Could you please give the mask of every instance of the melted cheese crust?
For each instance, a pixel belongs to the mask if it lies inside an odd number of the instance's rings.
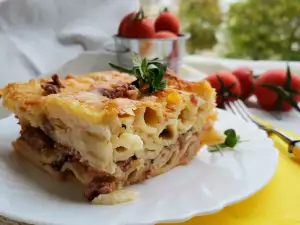
[[[67,76],[62,82],[65,87],[58,94],[44,95],[40,85],[52,79],[46,78],[39,80],[31,80],[26,83],[11,83],[1,90],[4,106],[15,113],[22,121],[35,127],[39,127],[43,130],[57,142],[75,149],[80,153],[83,159],[93,167],[113,173],[117,170],[116,162],[126,160],[133,156],[143,159],[151,159],[157,157],[164,147],[174,144],[180,135],[190,131],[203,133],[202,144],[219,143],[223,141],[224,137],[213,129],[213,124],[216,119],[215,104],[216,93],[207,81],[188,82],[174,76],[170,70],[167,74],[168,86],[162,91],[142,97],[136,100],[125,98],[110,99],[102,95],[97,89],[114,85],[130,83],[136,79],[132,76],[114,71],[106,71],[98,73],[87,74],[82,76]],[[45,119],[51,124],[52,130],[50,134],[45,126]]]

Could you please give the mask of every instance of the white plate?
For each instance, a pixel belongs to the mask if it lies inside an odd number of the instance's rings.
[[[234,128],[244,141],[233,151],[225,151],[222,155],[218,153],[209,153],[204,149],[188,166],[180,166],[165,174],[149,180],[141,184],[129,187],[140,192],[140,197],[132,203],[110,206],[99,206],[91,205],[84,201],[82,197],[83,193],[80,187],[70,183],[63,183],[55,181],[44,173],[13,153],[10,144],[18,135],[19,128],[13,116],[0,121],[0,179],[0,214],[15,220],[38,224],[76,225],[99,224],[113,225],[134,224],[152,224],[158,222],[175,222],[187,220],[193,216],[217,212],[226,206],[240,201],[255,193],[268,183],[275,171],[278,159],[278,153],[272,142],[265,133],[254,126],[243,121],[228,112],[220,111],[217,127],[223,129]]]

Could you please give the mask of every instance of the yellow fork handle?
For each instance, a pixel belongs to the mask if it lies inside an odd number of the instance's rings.
[[[294,157],[297,161],[300,161],[300,142],[296,142],[298,143],[295,143],[295,145],[290,145],[289,149],[292,153]]]

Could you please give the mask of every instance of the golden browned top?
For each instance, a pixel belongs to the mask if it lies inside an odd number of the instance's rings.
[[[100,122],[103,112],[117,114],[119,115],[132,113],[132,110],[142,106],[150,106],[154,108],[170,108],[171,111],[172,105],[181,104],[182,96],[193,95],[200,97],[205,100],[215,95],[214,91],[206,81],[194,82],[188,82],[174,76],[171,71],[167,71],[168,84],[166,88],[162,91],[157,92],[150,95],[143,95],[138,98],[131,98],[127,97],[119,98],[111,98],[103,93],[101,90],[110,88],[112,89],[116,86],[132,83],[136,79],[133,76],[115,71],[106,71],[104,72],[92,73],[80,76],[74,76],[68,75],[65,79],[61,79],[61,86],[58,93],[54,92],[49,94],[45,92],[45,84],[53,82],[51,78],[43,78],[39,80],[31,80],[25,83],[11,83],[1,89],[1,93],[3,100],[3,105],[10,110],[17,114],[21,114],[28,120],[38,124],[41,116],[50,108],[60,108],[77,117],[88,120],[90,122],[95,123]],[[168,103],[170,107],[165,107]]]
[[[97,72],[80,76],[68,76],[62,80],[56,75],[51,78],[46,78],[38,80],[31,80],[26,83],[13,83],[9,84],[1,90],[4,106],[15,113],[19,118],[22,124],[30,123],[31,126],[39,127],[47,133],[54,141],[77,150],[85,161],[95,168],[114,173],[117,167],[115,162],[126,160],[134,155],[139,158],[149,159],[160,152],[165,146],[169,146],[175,143],[181,134],[191,131],[195,133],[202,133],[201,144],[212,143],[219,143],[224,139],[213,128],[213,123],[216,119],[215,106],[216,93],[207,81],[191,82],[185,81],[175,76],[171,70],[164,75],[168,80],[167,86],[161,91],[146,95],[142,93],[131,83],[135,81],[134,76],[114,71]]]

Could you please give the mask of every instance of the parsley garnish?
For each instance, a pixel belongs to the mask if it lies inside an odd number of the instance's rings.
[[[236,134],[235,130],[233,129],[229,129],[224,132],[224,133],[226,136],[224,143],[217,145],[209,146],[208,149],[209,152],[218,152],[222,153],[222,150],[225,148],[233,149],[236,145],[242,142],[241,140],[240,142],[240,136]]]
[[[133,53],[132,55],[133,67],[132,69],[123,68],[123,67],[109,63],[110,66],[118,71],[127,73],[136,77],[137,79],[133,84],[145,93],[147,93],[151,94],[151,93],[159,91],[165,88],[167,83],[167,79],[163,79],[163,75],[165,74],[167,67],[163,64],[156,58],[149,60],[145,58],[141,58],[137,53]]]

